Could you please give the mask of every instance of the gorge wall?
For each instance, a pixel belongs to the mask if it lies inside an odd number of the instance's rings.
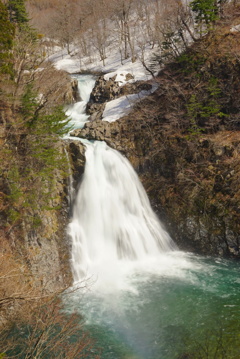
[[[151,89],[151,83],[134,83],[119,87],[113,78],[106,82],[101,76],[92,94],[88,108],[90,120],[83,129],[74,131],[71,135],[92,140],[106,141],[109,146],[119,151],[127,157],[139,175],[154,209],[170,234],[180,248],[202,254],[240,257],[240,156],[239,114],[240,110],[240,81],[237,45],[240,35],[230,33],[224,30],[221,36],[215,37],[211,35],[195,45],[174,62],[166,66],[154,80],[159,87],[154,93],[135,105],[133,111],[128,115],[115,122],[111,123],[101,120],[106,101],[125,95]],[[6,214],[10,207],[8,185],[6,179],[10,169],[8,152],[11,151],[14,159],[24,159],[22,146],[26,136],[14,125],[16,121],[10,107],[1,102],[1,143],[7,152],[2,155],[3,172],[0,179],[2,203],[0,221],[2,242],[7,241],[19,260],[24,260],[35,279],[36,286],[40,285],[47,291],[54,291],[71,284],[70,249],[66,232],[67,223],[69,219],[68,166],[73,169],[73,184],[76,191],[84,169],[84,146],[78,141],[71,140],[58,143],[60,153],[67,151],[70,163],[65,165],[66,171],[65,175],[59,170],[54,171],[54,189],[50,201],[50,208],[35,208],[24,210],[30,218],[41,218],[41,223],[15,220],[11,225]],[[70,85],[70,78],[66,75],[59,74],[54,82],[51,93],[42,73],[37,90],[51,97],[58,103],[70,103],[79,100],[75,82]],[[24,204],[18,200],[16,209],[20,212]],[[41,83],[45,83],[45,87],[41,90]],[[65,80],[63,85],[60,81],[60,77]]]
[[[130,161],[138,173],[151,201],[153,207],[163,221],[171,235],[180,247],[186,250],[192,250],[204,254],[227,255],[239,256],[239,177],[240,165],[239,161],[240,143],[239,133],[227,131],[222,131],[213,135],[205,135],[191,142],[180,134],[167,134],[163,132],[157,120],[148,124],[144,123],[133,118],[125,118],[110,124],[103,121],[88,123],[82,131],[75,131],[75,134],[88,139],[104,140],[108,145],[124,154]]]
[[[240,90],[239,64],[236,60],[236,50],[239,34],[231,34],[228,27],[205,38],[182,55],[177,61],[166,66],[157,76],[158,89],[154,94],[137,104],[130,114],[113,123],[94,119],[85,125],[84,129],[74,131],[72,135],[93,140],[105,140],[109,146],[122,152],[130,161],[138,173],[147,192],[154,209],[162,220],[173,238],[182,249],[204,254],[239,257],[240,253],[240,182],[240,162],[239,158],[240,148],[239,122],[240,104],[238,94]],[[101,90],[96,96],[96,88],[94,97],[104,104],[105,98],[101,97]],[[121,96],[116,90],[112,96]]]
[[[31,277],[31,285],[44,293],[58,292],[72,283],[69,257],[70,249],[66,232],[69,214],[68,183],[69,170],[66,155],[65,143],[59,140],[59,135],[47,132],[51,123],[44,122],[52,119],[51,112],[54,107],[78,100],[77,83],[66,73],[56,70],[51,66],[43,71],[38,72],[34,84],[34,90],[41,94],[41,99],[47,99],[46,104],[43,100],[45,112],[40,116],[39,125],[31,128],[26,124],[28,117],[24,117],[23,111],[24,107],[21,98],[16,98],[14,105],[11,101],[11,97],[2,95],[0,99],[0,143],[1,147],[0,200],[0,241],[1,245],[0,258],[0,264],[6,271],[6,278],[8,274],[8,260],[14,262],[16,266],[16,277],[20,275],[23,267],[27,277]],[[35,110],[31,99],[31,111]],[[38,103],[35,104],[38,112]],[[13,293],[16,288],[12,288]]]

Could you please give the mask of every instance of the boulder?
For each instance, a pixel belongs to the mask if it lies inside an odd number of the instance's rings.
[[[78,102],[81,101],[81,97],[80,96],[78,87],[78,83],[77,79],[73,79],[75,78],[71,79],[71,87],[72,97],[74,101],[74,102]]]
[[[102,104],[103,103],[110,101],[116,98],[120,95],[120,87],[118,83],[114,81],[116,77],[110,78],[111,79],[105,81],[104,76],[100,76],[96,82],[94,87],[90,96],[89,105],[87,108],[87,113],[90,114],[89,112],[89,108],[90,108],[92,103]]]

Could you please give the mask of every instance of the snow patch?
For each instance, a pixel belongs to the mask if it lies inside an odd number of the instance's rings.
[[[78,62],[74,59],[66,58],[55,61],[55,65],[56,69],[65,71],[69,73],[75,73],[79,71],[79,62]]]
[[[142,99],[152,93],[157,89],[157,85],[153,85],[152,89],[149,91],[141,91],[141,92],[137,94],[133,94],[121,97],[106,103],[105,109],[103,113],[103,117],[102,120],[104,121],[113,122],[128,114],[131,110],[134,105],[135,104]]]
[[[108,81],[109,79],[114,77],[116,75],[115,82],[118,82],[119,86],[121,86],[127,83],[128,82],[132,82],[136,81],[134,79],[134,75],[133,75],[127,71],[123,70],[124,71],[117,71],[108,73],[104,75],[104,79]],[[129,74],[133,77],[129,80],[127,80],[127,75],[129,75]]]
[[[238,25],[234,25],[236,26],[231,27],[230,32],[234,33],[239,32],[240,32],[240,24]]]
[[[119,98],[106,103],[105,109],[103,113],[103,121],[113,122],[117,120],[125,115],[130,112],[130,110],[133,104],[136,103],[137,99],[138,99],[138,95],[135,94],[127,96],[123,96]]]

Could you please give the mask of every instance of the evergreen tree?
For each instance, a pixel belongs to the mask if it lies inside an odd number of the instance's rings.
[[[29,19],[28,16],[25,5],[25,0],[8,0],[8,5],[7,5],[10,16],[10,21],[14,23],[17,23],[20,27],[24,25],[28,24]]]
[[[8,16],[8,12],[6,6],[0,0],[0,73],[9,73],[11,70],[11,62],[10,60],[11,56],[10,51],[12,47],[13,43],[14,33],[14,27],[9,20]]]
[[[207,26],[213,23],[218,19],[219,15],[218,1],[216,0],[193,0],[190,4],[190,5],[192,9],[196,14],[196,21],[201,24],[201,23],[205,23]]]

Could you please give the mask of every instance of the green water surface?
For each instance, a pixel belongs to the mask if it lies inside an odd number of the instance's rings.
[[[104,294],[91,290],[79,299],[77,293],[73,294],[72,301],[67,305],[84,313],[86,321],[86,327],[95,341],[95,346],[103,359],[235,359],[240,359],[240,291],[239,262],[221,259],[206,258],[194,256],[190,254],[180,254],[180,260],[175,253],[176,259],[173,272],[166,271],[147,273],[143,271],[137,271],[128,278],[132,285],[133,290],[119,290],[112,293]]]

